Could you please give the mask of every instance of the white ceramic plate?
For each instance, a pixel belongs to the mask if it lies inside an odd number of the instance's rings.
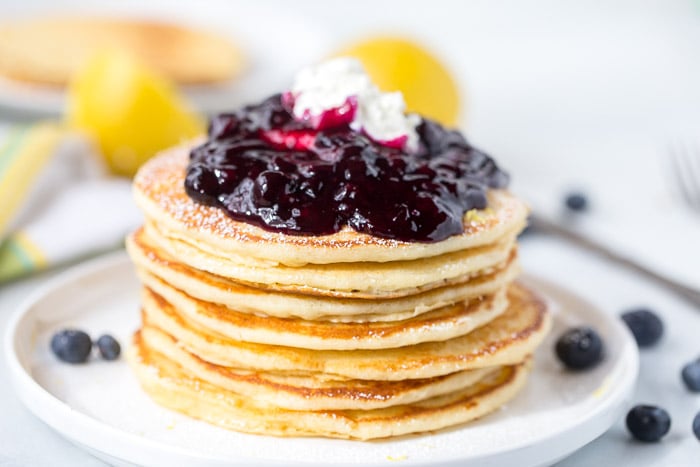
[[[637,378],[638,358],[636,345],[616,317],[609,316],[555,285],[526,276],[525,281],[553,301],[554,330],[537,354],[534,370],[524,391],[498,412],[469,425],[429,434],[403,437],[386,441],[364,442],[307,438],[280,438],[250,435],[223,430],[158,407],[144,394],[124,361],[105,362],[95,358],[87,365],[70,365],[58,362],[49,351],[50,336],[57,330],[68,326],[82,328],[95,337],[104,332],[112,333],[126,346],[139,323],[139,286],[127,257],[122,252],[81,265],[40,290],[22,306],[8,328],[5,342],[11,379],[17,393],[29,410],[64,436],[113,464],[219,466],[237,463],[248,465],[376,465],[411,465],[478,466],[517,465],[521,467],[550,465],[605,432],[619,416]],[[606,342],[606,360],[594,370],[575,374],[562,370],[552,352],[554,338],[569,326],[583,323],[593,325]]]
[[[90,0],[56,0],[51,2],[28,0],[21,2],[0,2],[0,15],[1,19],[71,14],[148,18],[154,18],[215,31],[227,36],[244,51],[248,66],[244,75],[230,82],[212,86],[192,86],[183,88],[186,95],[196,108],[203,112],[212,113],[229,110],[263,98],[288,87],[294,74],[298,69],[323,57],[330,43],[324,29],[318,24],[298,14],[292,9],[267,6],[259,2],[233,2],[229,0],[207,0],[204,4],[197,2],[174,2],[170,0],[127,0],[94,2]],[[21,83],[0,78],[0,106],[8,109],[43,114],[60,114],[64,108],[65,93],[61,90]]]

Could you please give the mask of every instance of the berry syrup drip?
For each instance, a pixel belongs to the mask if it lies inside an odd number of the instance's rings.
[[[424,119],[416,129],[420,141],[417,151],[408,153],[399,148],[374,142],[361,132],[353,130],[339,117],[332,128],[313,129],[308,122],[296,121],[279,94],[258,104],[212,118],[208,132],[208,141],[192,150],[185,180],[186,193],[195,201],[222,209],[233,219],[249,223],[267,230],[296,235],[323,235],[337,232],[347,225],[357,231],[384,238],[415,242],[436,242],[463,232],[463,216],[468,210],[488,207],[486,193],[489,188],[504,188],[510,179],[489,156],[471,146],[459,132],[447,130],[435,122]]]

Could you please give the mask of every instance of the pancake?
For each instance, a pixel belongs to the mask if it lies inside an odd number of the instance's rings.
[[[293,267],[280,264],[275,266],[251,265],[246,257],[226,258],[202,250],[188,241],[167,236],[152,224],[146,224],[145,233],[150,240],[173,256],[192,267],[245,283],[260,285],[277,290],[308,293],[313,289],[319,293],[330,291],[352,297],[401,297],[436,288],[453,283],[463,283],[471,278],[496,268],[507,260],[515,247],[515,237],[508,237],[497,243],[423,259],[379,263],[375,262],[362,262],[327,264],[308,264],[303,267]]]
[[[242,53],[226,38],[210,32],[166,23],[143,20],[88,17],[57,17],[10,22],[0,25],[0,73],[13,79],[32,83],[65,86],[83,63],[98,51],[105,48],[118,48],[134,55],[172,81],[182,84],[205,84],[227,81],[243,71]]]
[[[161,299],[167,301],[181,314],[203,327],[214,330],[222,336],[238,341],[320,350],[384,349],[415,345],[424,342],[442,341],[466,334],[491,321],[505,311],[508,305],[505,289],[488,296],[478,298],[468,303],[460,303],[422,314],[406,320],[391,322],[359,323],[339,323],[293,319],[286,319],[242,313],[223,306],[195,299],[172,287],[154,276],[143,274],[140,278],[145,286],[142,302],[144,308],[159,307]]]
[[[516,252],[512,252],[506,263],[489,274],[480,275],[462,284],[434,289],[423,293],[392,299],[365,300],[361,299],[331,298],[261,289],[193,268],[179,261],[149,241],[142,229],[127,237],[127,249],[140,274],[148,273],[195,298],[233,308],[246,313],[263,314],[283,318],[293,317],[310,320],[325,320],[337,322],[360,322],[393,321],[407,319],[432,310],[485,295],[492,294],[514,280],[520,269]]]
[[[492,369],[469,370],[427,379],[395,381],[378,381],[333,379],[323,374],[311,374],[258,372],[215,365],[205,361],[183,349],[173,337],[156,328],[145,326],[140,332],[143,345],[156,351],[181,366],[187,374],[247,398],[257,405],[269,405],[294,410],[371,410],[396,405],[412,403],[452,392],[475,383],[488,374]]]
[[[378,139],[355,127],[354,96],[364,100],[364,91],[346,96],[346,103],[326,114],[297,113],[305,98],[294,90],[213,120],[206,144],[191,153],[192,163],[185,187],[191,150],[202,138],[158,154],[140,169],[133,183],[134,197],[144,216],[144,225],[126,240],[142,286],[141,323],[128,357],[145,391],[160,405],[225,428],[268,435],[372,439],[436,430],[473,420],[502,406],[521,388],[530,369],[532,356],[552,326],[546,303],[529,289],[513,280],[518,272],[517,236],[525,225],[528,207],[505,189],[510,178],[489,156],[468,144],[461,135],[426,120],[417,126],[398,109],[395,114],[412,129],[395,140]],[[327,77],[329,81],[344,79],[342,66]]]
[[[186,240],[200,251],[216,252],[223,259],[229,257],[255,259],[288,266],[365,262],[389,262],[417,260],[490,245],[504,238],[513,237],[524,227],[528,210],[524,203],[504,190],[489,190],[489,209],[468,212],[464,219],[464,233],[435,243],[405,242],[380,238],[360,233],[348,228],[335,234],[322,236],[299,236],[267,231],[246,223],[234,221],[220,209],[199,204],[188,197],[184,189],[185,170],[192,143],[168,150],[153,158],[142,167],[134,181],[134,193],[137,204],[144,211],[146,218],[163,232],[171,232],[170,236]],[[178,254],[177,258],[186,259]]]
[[[336,377],[356,379],[385,380],[424,379],[465,370],[516,364],[522,361],[525,355],[531,354],[542,341],[551,327],[551,320],[545,303],[533,292],[516,282],[508,290],[509,306],[502,315],[467,335],[441,342],[432,342],[394,349],[340,351],[316,350],[250,343],[233,340],[202,326],[185,315],[164,300],[151,295],[155,300],[151,303],[144,302],[142,310],[143,323],[159,328],[171,335],[187,350],[202,359],[218,365],[261,371],[321,373]]]
[[[248,398],[196,378],[176,363],[145,345],[138,332],[128,353],[128,358],[144,390],[160,405],[225,428],[251,433],[282,436],[321,436],[337,438],[372,439],[436,430],[475,419],[495,410],[513,397],[525,382],[530,368],[529,362],[515,366],[510,366],[494,369],[476,383],[450,393],[413,403],[371,410],[323,410],[317,411],[289,410],[268,405],[258,405]]]

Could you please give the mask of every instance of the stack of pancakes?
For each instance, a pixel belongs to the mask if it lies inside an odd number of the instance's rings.
[[[226,428],[260,434],[370,439],[434,430],[472,420],[500,407],[522,387],[531,365],[531,355],[551,326],[544,302],[523,286],[513,282],[518,272],[516,237],[525,224],[527,210],[523,203],[505,191],[490,190],[488,209],[466,214],[463,234],[435,243],[413,243],[377,238],[348,229],[328,236],[298,236],[268,231],[229,218],[222,210],[193,202],[183,190],[189,149],[181,146],[156,157],[143,167],[135,179],[135,198],[145,214],[146,224],[128,238],[127,246],[143,284],[142,327],[136,334],[129,358],[145,390],[161,405]]]

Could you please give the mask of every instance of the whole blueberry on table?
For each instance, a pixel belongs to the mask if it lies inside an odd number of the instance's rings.
[[[569,330],[562,335],[557,341],[555,348],[556,353],[559,359],[570,369],[577,370],[581,370],[589,368],[595,365],[601,361],[603,356],[603,343],[598,333],[593,329],[589,327],[577,327]]]
[[[667,411],[659,407],[648,405],[637,405],[628,412],[626,419],[626,424],[629,431],[637,440],[645,442],[654,442],[658,441],[669,432],[671,424],[671,420]]]
[[[96,345],[102,358],[109,361],[117,359],[119,357],[121,349],[119,342],[115,338],[110,335],[105,334],[99,337],[97,341],[96,340]]]
[[[657,343],[663,335],[664,329],[663,323],[656,313],[646,308],[630,309],[621,315],[622,320],[626,323],[636,340],[639,347],[648,347]]]
[[[686,386],[690,391],[695,392],[700,392],[700,359],[699,359],[685,365],[682,370],[682,378]]]
[[[92,347],[92,342],[88,334],[80,330],[72,329],[65,329],[54,334],[51,340],[51,350],[60,360],[69,363],[84,363],[89,357]]]
[[[565,204],[568,209],[574,211],[579,212],[587,210],[588,206],[588,200],[586,196],[582,193],[578,192],[573,192],[566,195],[565,200]]]
[[[700,412],[698,412],[693,421],[692,426],[693,431],[697,439],[700,440]]]

